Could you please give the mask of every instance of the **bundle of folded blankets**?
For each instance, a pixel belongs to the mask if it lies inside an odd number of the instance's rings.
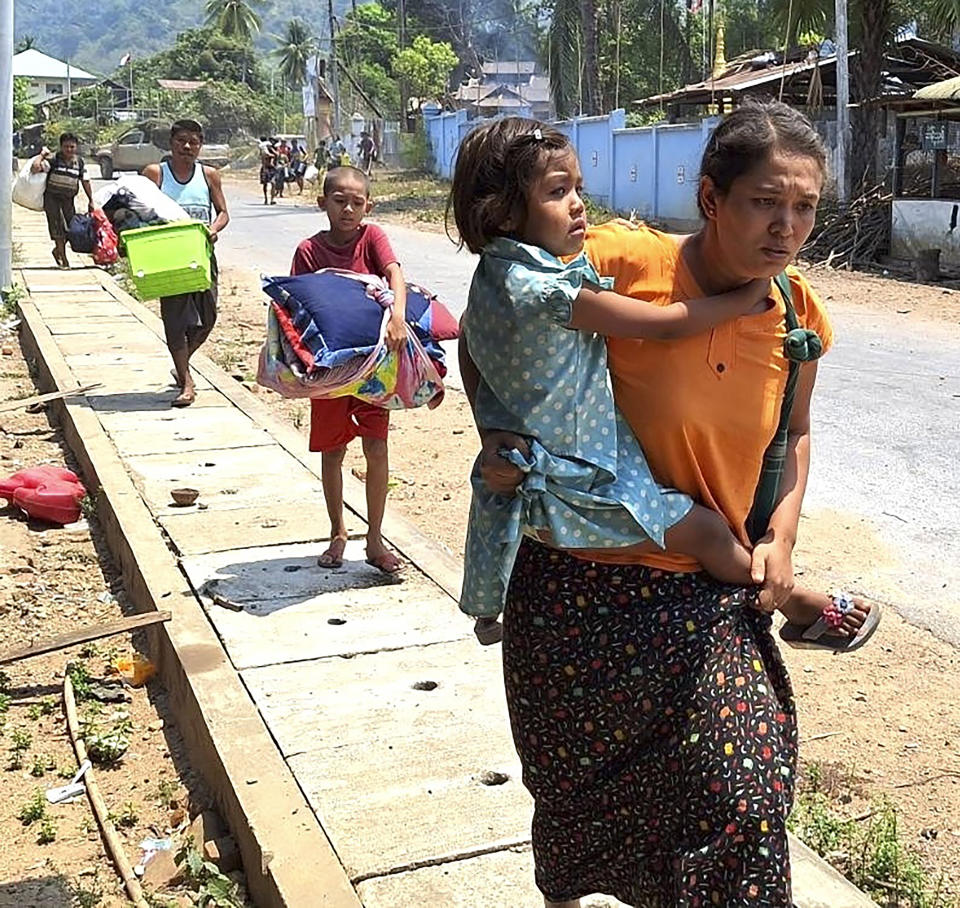
[[[438,406],[443,396],[444,354],[440,342],[458,337],[458,322],[430,292],[408,283],[406,308],[407,340],[397,352],[387,349],[385,334],[394,296],[383,278],[334,269],[324,269],[312,274],[263,278],[263,288],[271,300],[268,312],[267,337],[260,354],[257,381],[287,398],[353,396],[377,406],[392,409]]]

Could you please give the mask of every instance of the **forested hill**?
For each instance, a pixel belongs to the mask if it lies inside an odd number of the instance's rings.
[[[170,46],[178,32],[202,25],[204,0],[162,0],[158,3],[135,0],[15,0],[15,34],[17,42],[26,35],[35,36],[37,49],[98,74],[108,74],[114,71],[120,58],[128,51],[141,58]],[[259,9],[264,25],[256,43],[266,49],[274,43],[271,36],[282,33],[286,22],[295,16],[303,19],[315,34],[326,35],[327,0],[269,0]],[[335,11],[340,14],[350,6],[350,0],[334,0]]]

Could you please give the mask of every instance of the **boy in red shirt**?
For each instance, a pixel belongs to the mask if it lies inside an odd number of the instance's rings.
[[[367,563],[388,574],[396,574],[402,563],[384,544],[381,531],[388,486],[388,461],[387,440],[389,411],[352,397],[312,399],[309,450],[322,452],[322,484],[331,525],[330,544],[318,558],[319,566],[333,568],[341,566],[348,535],[344,521],[342,466],[348,443],[360,435],[367,466],[366,487],[368,530],[366,544]],[[312,273],[323,268],[337,268],[385,277],[394,295],[394,309],[385,334],[387,346],[393,350],[399,349],[407,338],[405,321],[406,285],[400,265],[383,230],[375,225],[363,223],[364,216],[372,209],[369,178],[359,169],[349,166],[332,168],[325,177],[319,205],[328,214],[330,228],[301,241],[293,258],[291,275]]]

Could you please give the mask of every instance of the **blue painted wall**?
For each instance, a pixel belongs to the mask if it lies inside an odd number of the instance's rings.
[[[594,201],[625,214],[635,213],[640,218],[660,221],[672,226],[687,228],[695,226],[699,219],[696,198],[700,159],[710,132],[719,120],[711,117],[699,123],[625,128],[625,111],[617,110],[603,117],[581,117],[552,124],[569,137],[580,159],[585,191]],[[465,110],[424,117],[425,127],[434,158],[434,173],[451,180],[459,143],[480,121],[467,121]]]

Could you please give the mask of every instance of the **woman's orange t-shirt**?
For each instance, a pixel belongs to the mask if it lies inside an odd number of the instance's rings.
[[[788,367],[783,351],[785,330],[783,301],[775,291],[776,305],[763,313],[738,318],[709,332],[677,341],[608,339],[609,366],[616,403],[639,439],[653,473],[662,485],[672,486],[725,516],[735,533],[746,543],[745,522],[751,508],[765,450],[777,427]],[[600,275],[613,277],[615,291],[659,305],[705,296],[682,260],[676,238],[643,226],[636,229],[612,222],[589,230],[585,252]],[[826,352],[833,342],[833,332],[823,305],[805,279],[794,268],[788,268],[799,325],[818,332]],[[636,556],[617,555],[614,549],[590,555],[592,559],[609,563],[639,563],[670,571],[696,571],[700,566],[689,556],[671,553]]]

